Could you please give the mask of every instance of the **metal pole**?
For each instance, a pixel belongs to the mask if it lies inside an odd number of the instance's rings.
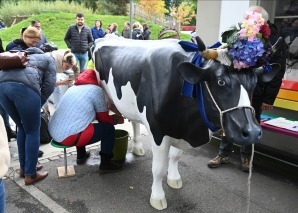
[[[131,40],[132,36],[132,20],[133,10],[132,12],[133,8],[133,0],[130,0],[130,28],[129,26],[130,32],[129,37]]]

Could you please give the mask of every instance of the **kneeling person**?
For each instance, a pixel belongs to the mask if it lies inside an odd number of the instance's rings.
[[[73,86],[69,88],[59,103],[49,123],[49,131],[54,140],[61,143],[63,145],[69,145],[76,146],[77,152],[77,164],[84,164],[90,155],[91,154],[86,152],[85,146],[96,142],[101,141],[101,149],[100,153],[101,157],[101,163],[98,170],[103,173],[117,171],[121,169],[123,165],[114,164],[111,160],[113,156],[113,149],[115,141],[115,130],[114,125],[124,123],[124,118],[116,114],[110,116],[105,100],[104,92],[101,87],[100,87],[94,70],[89,69],[79,75],[76,80]],[[91,123],[96,120],[99,122],[97,123]]]

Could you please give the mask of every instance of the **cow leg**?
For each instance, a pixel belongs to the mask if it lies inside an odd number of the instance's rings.
[[[183,152],[183,150],[178,149],[172,146],[170,147],[169,160],[168,174],[167,179],[167,184],[172,188],[178,189],[182,187],[182,182],[180,174],[179,175],[178,165],[180,158]]]
[[[140,139],[140,124],[135,122],[130,122],[132,123],[133,133],[133,142],[132,153],[135,155],[139,156],[143,156],[145,153],[142,143]]]
[[[166,176],[168,164],[168,157],[170,146],[168,137],[165,137],[162,142],[160,146],[157,146],[152,137],[152,147],[153,157],[152,168],[153,180],[151,196],[150,201],[151,206],[158,210],[162,210],[166,208],[167,208],[167,202],[165,197],[165,193],[162,186],[162,182],[164,177]]]

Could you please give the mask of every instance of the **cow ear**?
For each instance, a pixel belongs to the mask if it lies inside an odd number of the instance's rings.
[[[178,64],[177,69],[183,79],[188,82],[192,84],[195,84],[202,80],[202,76],[200,70],[201,70],[200,68],[189,62],[183,62]]]
[[[275,64],[271,64],[272,70],[268,72],[264,73],[264,69],[262,68],[258,68],[254,70],[257,75],[262,82],[268,82],[272,80],[280,70],[281,68],[280,64],[274,63]]]

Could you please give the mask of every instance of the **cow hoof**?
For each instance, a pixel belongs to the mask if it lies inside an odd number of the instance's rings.
[[[178,189],[182,188],[182,180],[181,179],[175,180],[173,180],[167,179],[167,183],[171,188]]]
[[[167,202],[165,198],[157,200],[157,199],[150,198],[150,203],[152,207],[158,210],[162,210],[167,208]]]
[[[135,155],[139,156],[143,156],[145,153],[144,149],[142,148],[133,148],[132,153]]]

